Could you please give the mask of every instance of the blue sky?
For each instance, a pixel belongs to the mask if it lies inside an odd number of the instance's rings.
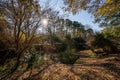
[[[73,21],[77,21],[82,23],[84,25],[90,25],[91,27],[94,31],[99,31],[103,29],[98,26],[100,24],[96,23],[93,23],[94,19],[94,16],[92,14],[88,13],[86,12],[88,11],[83,11],[83,10],[76,14],[77,15],[72,15],[71,13],[67,13],[62,10],[61,8],[64,6],[65,6],[62,0],[49,0],[49,4],[50,6],[51,7],[60,12],[61,15],[68,14],[70,15],[63,17],[66,18],[67,18]],[[42,6],[45,6],[45,2],[47,2],[48,0],[40,0],[42,4]]]

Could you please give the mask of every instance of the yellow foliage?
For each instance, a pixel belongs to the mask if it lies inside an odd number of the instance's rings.
[[[110,0],[106,0],[106,3],[110,3],[112,1]]]
[[[108,37],[115,38],[119,38],[120,36],[120,28],[116,26],[112,26],[114,27],[109,28],[111,27],[108,27],[103,30],[102,29],[102,33],[103,33],[105,38],[110,38]]]
[[[22,32],[20,32],[20,36],[22,41],[24,41],[26,38],[25,34]]]
[[[72,1],[74,0],[69,0],[70,3],[74,2]]]
[[[113,15],[120,11],[120,0],[119,0],[116,2],[115,2],[111,0],[106,0],[106,2],[102,5],[101,6],[98,10],[97,12],[98,14],[107,15]]]

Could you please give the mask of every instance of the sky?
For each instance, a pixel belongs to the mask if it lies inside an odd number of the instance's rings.
[[[83,11],[83,10],[78,13],[74,15],[71,14],[73,13],[68,13],[63,11],[62,8],[64,6],[65,6],[63,2],[63,0],[49,0],[49,2],[50,7],[54,9],[55,10],[60,12],[60,15],[65,15],[66,14],[68,15],[63,17],[66,19],[67,18],[73,21],[77,21],[83,24],[84,25],[90,25],[91,28],[95,31],[100,31],[103,29],[101,28],[100,28],[98,23],[94,23],[93,20],[94,22],[94,16],[86,11]],[[48,0],[40,0],[41,4],[41,6],[45,6],[47,4],[45,4]]]

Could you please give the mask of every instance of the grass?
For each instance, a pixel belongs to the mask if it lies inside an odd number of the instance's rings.
[[[90,50],[83,50],[85,51],[81,51],[82,55],[83,55],[87,56],[91,58],[95,58],[96,57],[96,53],[95,53]]]
[[[92,52],[90,52],[88,53],[89,57],[94,58],[96,57],[96,54]]]
[[[0,72],[4,71],[6,69],[6,65],[2,65],[1,67],[0,65]]]
[[[48,76],[44,76],[43,75],[42,80],[49,80]]]

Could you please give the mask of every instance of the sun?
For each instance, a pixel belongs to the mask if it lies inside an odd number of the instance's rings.
[[[47,26],[48,24],[48,19],[44,19],[46,18],[42,19],[41,23],[42,21],[42,25]]]

